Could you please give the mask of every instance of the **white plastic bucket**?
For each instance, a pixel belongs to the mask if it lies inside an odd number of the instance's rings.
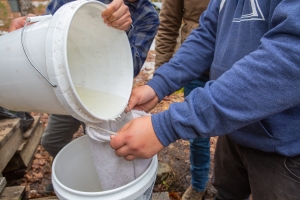
[[[32,111],[56,114],[71,115],[84,122],[96,123],[118,117],[126,107],[131,92],[133,79],[133,68],[131,51],[128,39],[125,32],[106,26],[100,13],[106,9],[106,5],[96,1],[85,1],[79,0],[64,5],[50,18],[26,26],[22,34],[22,29],[17,30],[0,37],[0,106],[17,111]],[[44,79],[33,66],[37,68],[46,78]],[[51,86],[46,80],[50,81],[55,87]],[[33,67],[28,61],[32,61]],[[21,36],[24,48],[22,47]]]
[[[130,183],[118,188],[112,190],[102,191],[94,165],[90,151],[89,144],[89,140],[88,136],[83,136],[70,143],[61,150],[56,157],[53,163],[52,170],[52,181],[55,191],[55,192],[59,199],[77,200],[95,200],[99,199],[104,200],[151,200],[153,186],[156,178],[157,169],[158,165],[157,156],[153,156],[151,163],[146,171],[139,177]]]

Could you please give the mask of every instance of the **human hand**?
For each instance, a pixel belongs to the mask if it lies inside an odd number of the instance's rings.
[[[137,110],[141,110],[147,112],[151,110],[151,109],[155,107],[159,100],[159,99],[155,92],[151,87],[147,85],[144,85],[133,89],[130,97],[128,105],[125,110],[125,112],[127,112],[133,109]]]
[[[104,17],[104,23],[110,26],[120,30],[124,30],[124,31],[128,30],[130,26],[132,23],[131,14],[130,14],[128,6],[125,5],[123,0],[113,0],[108,6],[108,7],[102,14],[103,19]]]
[[[116,136],[111,136],[110,146],[115,150],[116,155],[120,157],[124,157],[124,159],[129,161],[133,160],[137,158],[150,158],[159,152],[164,147],[158,139],[155,133],[152,125],[151,116],[142,116],[144,117],[139,117],[132,120],[119,130]]]
[[[20,28],[24,27],[24,26],[26,22],[26,18],[29,17],[36,16],[33,14],[27,14],[29,15],[13,19],[9,28],[9,31],[7,32],[11,32]]]

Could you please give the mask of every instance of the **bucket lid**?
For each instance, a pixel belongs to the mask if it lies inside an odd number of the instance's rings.
[[[120,115],[126,108],[131,91],[133,82],[133,64],[130,46],[126,33],[106,25],[103,21],[101,14],[108,6],[98,1],[84,1],[80,0],[65,4],[53,15],[47,31],[45,49],[47,70],[50,80],[59,87],[53,88],[58,100],[67,111],[74,117],[81,121],[94,123],[114,119]]]

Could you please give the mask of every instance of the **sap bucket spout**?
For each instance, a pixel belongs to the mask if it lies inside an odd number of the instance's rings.
[[[128,39],[125,32],[107,26],[103,21],[101,14],[108,6],[96,1],[83,1],[79,0],[64,5],[52,16],[44,16],[30,19],[37,22],[29,24],[25,27],[0,37],[0,106],[17,111],[33,111],[54,114],[71,115],[84,122],[96,123],[118,117],[126,107],[131,92],[133,79],[133,70],[132,57]]]

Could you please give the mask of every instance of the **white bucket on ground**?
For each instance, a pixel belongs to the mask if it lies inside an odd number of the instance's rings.
[[[133,79],[133,70],[132,57],[128,39],[125,32],[106,26],[100,14],[106,9],[106,5],[96,1],[85,1],[79,0],[64,5],[50,18],[29,25],[22,29],[17,30],[0,37],[0,106],[17,111],[33,111],[54,114],[72,115],[80,121],[94,123],[118,117],[126,107],[131,92]],[[53,87],[33,68],[28,59],[52,83],[58,87]],[[29,58],[24,53],[21,41],[22,36],[24,48]]]
[[[95,200],[99,199],[104,200],[150,200],[154,183],[156,178],[157,169],[158,165],[157,156],[153,156],[151,163],[148,168],[143,174],[133,181],[125,185],[112,190],[102,191],[91,155],[89,145],[89,140],[88,136],[83,136],[70,143],[61,150],[56,157],[53,163],[52,170],[52,181],[55,191],[55,192],[59,199],[77,200]]]

